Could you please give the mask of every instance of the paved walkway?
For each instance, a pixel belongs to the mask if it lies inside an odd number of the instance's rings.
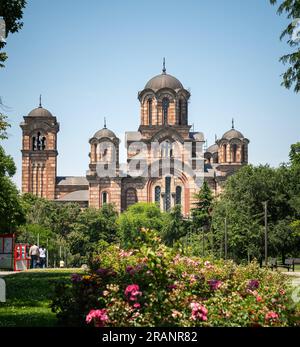
[[[16,271],[0,271],[0,277],[5,277],[5,276],[17,273],[20,273]]]
[[[298,271],[292,272],[293,271],[289,272],[285,272],[283,273],[292,277],[293,277],[292,280],[292,284],[295,286],[300,286],[300,272]]]

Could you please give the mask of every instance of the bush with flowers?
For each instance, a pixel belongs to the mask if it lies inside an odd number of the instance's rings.
[[[165,246],[154,231],[143,229],[134,249],[124,250],[115,245],[111,245],[99,255],[94,256],[87,275],[74,274],[69,283],[57,283],[56,294],[53,300],[52,307],[63,325],[119,326],[182,326],[186,327],[193,326],[290,326],[296,324],[296,309],[291,300],[291,288],[288,278],[280,273],[262,269],[254,262],[246,266],[238,265],[231,261],[204,259],[189,257],[174,249]]]

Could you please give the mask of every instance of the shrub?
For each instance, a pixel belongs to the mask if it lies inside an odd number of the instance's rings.
[[[92,259],[88,275],[73,275],[70,283],[58,284],[52,307],[63,325],[84,325],[88,323],[97,326],[186,326],[288,326],[294,324],[295,308],[291,305],[290,294],[291,288],[286,277],[280,273],[262,269],[254,262],[246,266],[237,265],[231,261],[218,261],[210,262],[205,259],[185,256],[162,244],[160,239],[155,232],[142,228],[140,241],[135,249],[124,250],[114,245],[108,247]]]

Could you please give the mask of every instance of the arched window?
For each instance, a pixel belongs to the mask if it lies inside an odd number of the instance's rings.
[[[42,137],[41,144],[41,149],[44,150],[45,150],[46,146],[46,138],[44,137]]]
[[[227,146],[225,143],[223,146],[223,162],[226,163],[227,161]]]
[[[108,194],[105,190],[103,193],[102,191],[102,197],[101,202],[102,200],[102,205],[108,203]]]
[[[32,138],[32,150],[35,151],[36,149],[36,138],[34,135]]]
[[[242,145],[241,152],[241,162],[245,162],[245,145]]]
[[[169,103],[169,99],[165,97],[164,99],[163,97],[162,103],[163,119],[163,123],[164,125],[168,124],[168,113]]]
[[[152,99],[148,99],[148,119],[149,125],[152,125]]]
[[[173,153],[172,143],[168,140],[164,141],[161,145],[161,156],[164,158],[168,158],[172,157]]]
[[[183,123],[183,118],[182,120],[183,115],[182,108],[182,101],[180,98],[179,103],[179,113],[178,117],[179,115],[178,119],[179,123],[177,124],[182,125]]]
[[[97,154],[97,144],[94,144],[93,147],[93,161],[97,162],[98,161]]]
[[[159,206],[160,204],[161,190],[160,186],[156,186],[155,189],[155,204],[156,202]]]
[[[181,205],[182,203],[182,190],[181,186],[177,186],[176,189],[176,195],[175,199],[176,205]]]
[[[43,136],[42,137],[40,132],[38,132],[37,135],[32,137],[32,149],[33,151],[38,150],[38,151],[47,149],[46,148],[46,137]]]
[[[171,177],[169,176],[165,178],[165,211],[169,211],[171,207]]]
[[[237,161],[237,146],[238,145],[234,144],[232,146],[232,162],[236,163]]]

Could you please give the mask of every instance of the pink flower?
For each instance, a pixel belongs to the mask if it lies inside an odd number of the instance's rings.
[[[128,296],[130,301],[135,301],[137,300],[137,296],[141,296],[143,292],[139,291],[139,286],[136,284],[131,284],[133,285],[128,285],[125,290],[125,294],[128,299]]]
[[[208,283],[210,287],[211,290],[216,290],[220,288],[222,284],[222,281],[213,279],[214,280],[209,280]]]
[[[89,323],[93,320],[96,327],[103,327],[108,319],[107,310],[105,309],[96,310],[92,309],[86,317],[86,322]]]
[[[141,307],[140,303],[136,303],[132,306],[135,308],[139,309]]]
[[[192,310],[191,319],[194,320],[198,320],[207,321],[207,317],[208,311],[204,306],[198,303],[194,302],[193,301],[190,305],[190,306]]]
[[[286,293],[286,291],[282,289],[280,289],[279,292],[280,295],[285,295]]]
[[[258,302],[262,301],[262,297],[258,295],[256,297],[256,301]]]
[[[127,251],[121,250],[119,253],[120,256],[123,257],[127,257],[131,256],[133,252],[131,251],[125,252]]]
[[[265,316],[265,319],[268,320],[275,320],[279,318],[279,315],[277,313],[273,311],[269,311]]]
[[[213,268],[213,266],[209,261],[205,261],[204,264],[204,266],[210,269],[211,268]]]

